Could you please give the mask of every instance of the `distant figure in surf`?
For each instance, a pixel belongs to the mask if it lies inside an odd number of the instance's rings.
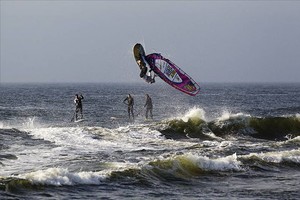
[[[128,95],[124,100],[123,103],[125,103],[128,107],[128,116],[130,120],[131,118],[132,115],[132,120],[134,120],[134,116],[133,109],[134,101],[133,97],[129,94]],[[127,103],[124,102],[127,101]]]
[[[151,97],[147,94],[146,95],[146,102],[144,106],[145,108],[146,106],[146,114],[145,116],[147,120],[148,118],[148,114],[150,111],[150,115],[151,119],[153,119],[153,115],[152,112],[153,106]]]
[[[84,98],[81,93],[80,95],[76,94],[75,94],[75,97],[74,102],[76,107],[75,112],[75,122],[78,118],[78,113],[80,113],[80,117],[81,115],[80,119],[83,119],[82,108],[82,99],[84,99]]]

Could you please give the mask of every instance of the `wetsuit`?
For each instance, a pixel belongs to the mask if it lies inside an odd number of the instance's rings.
[[[138,61],[141,72],[140,73],[140,77],[142,78],[147,74],[148,68],[146,67],[146,63],[145,62],[142,58],[142,56],[140,56],[140,60]]]
[[[130,120],[130,115],[132,115],[132,119],[134,119],[134,115],[133,110],[134,101],[133,97],[131,97],[130,95],[126,97],[123,102],[127,101],[128,109],[128,115]]]
[[[150,111],[150,115],[151,119],[153,119],[153,115],[152,112],[153,106],[151,97],[148,95],[146,95],[146,102],[144,106],[145,108],[146,106],[146,119],[148,119],[148,114]]]
[[[75,120],[79,119],[78,118],[78,114],[79,112],[81,116],[81,120],[83,118],[82,109],[82,102],[81,102],[84,98],[81,94],[79,97],[77,94],[74,100],[75,106],[76,106],[75,113]]]

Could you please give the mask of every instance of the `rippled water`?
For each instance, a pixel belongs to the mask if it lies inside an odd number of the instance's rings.
[[[194,97],[187,96],[162,83],[152,85],[137,84],[2,84],[0,92],[1,96],[0,105],[0,197],[4,199],[98,199],[102,198],[111,199],[283,199],[300,199],[299,185],[300,175],[300,84],[202,84],[200,94]],[[83,109],[85,121],[78,123],[71,122],[74,112],[73,98],[75,93],[84,94]],[[122,103],[128,93],[132,94],[135,100],[135,114],[139,114],[133,123],[128,120],[126,106]],[[154,121],[144,120],[144,105],[146,92],[152,97],[154,104]]]

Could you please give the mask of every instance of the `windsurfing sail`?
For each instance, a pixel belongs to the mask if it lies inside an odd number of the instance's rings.
[[[164,81],[173,87],[180,91],[192,96],[195,96],[200,90],[200,86],[187,74],[176,65],[174,63],[157,53],[153,53],[146,56],[146,60],[152,70]]]

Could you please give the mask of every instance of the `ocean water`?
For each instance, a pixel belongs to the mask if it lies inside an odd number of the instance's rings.
[[[201,84],[201,92],[195,97],[188,96],[160,82],[150,85],[145,83],[129,84],[0,84],[0,199],[300,199],[300,84],[243,84],[233,83],[221,84],[205,83]],[[76,93],[82,93],[85,98],[83,102],[84,121],[77,123],[71,122],[74,112],[73,98]],[[154,106],[154,120],[145,120],[143,107],[146,92],[152,97]],[[123,101],[129,92],[135,98],[135,121],[128,121],[127,108]]]

